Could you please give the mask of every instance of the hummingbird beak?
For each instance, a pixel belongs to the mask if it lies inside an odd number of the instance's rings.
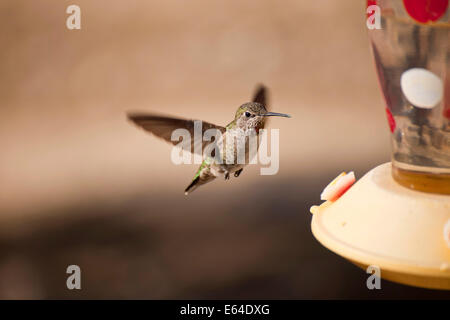
[[[284,117],[291,118],[291,116],[287,114],[280,113],[270,112],[267,112],[261,116],[275,116]]]

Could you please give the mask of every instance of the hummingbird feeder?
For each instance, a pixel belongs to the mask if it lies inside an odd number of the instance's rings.
[[[356,184],[353,173],[340,175],[322,192],[322,199],[326,201],[319,206],[312,206],[312,231],[317,240],[326,247],[364,269],[371,265],[379,267],[382,278],[409,285],[427,288],[450,290],[450,47],[449,0],[378,0],[367,2],[367,15],[375,27],[368,29],[371,48],[380,85],[386,104],[385,109],[390,130],[391,150],[391,162],[380,165],[368,172]]]

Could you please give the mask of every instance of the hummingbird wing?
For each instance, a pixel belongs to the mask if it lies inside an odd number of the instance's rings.
[[[263,104],[266,108],[268,111],[268,107],[267,88],[263,85],[262,84],[258,86],[256,90],[253,98],[252,101],[255,102]]]
[[[193,153],[196,151],[194,145],[198,143],[202,144],[202,150],[199,150],[200,154],[211,141],[203,141],[203,135],[206,130],[214,128],[223,133],[227,130],[224,127],[215,125],[204,121],[202,121],[202,130],[201,135],[194,135],[194,120],[185,119],[159,115],[155,114],[133,113],[129,113],[127,118],[139,127],[174,145],[178,145],[183,148],[189,150]],[[183,144],[179,145],[180,141],[178,140],[173,141],[171,138],[173,131],[180,128],[188,130],[191,136],[191,146]]]
[[[265,106],[266,110],[269,110],[268,91],[268,90],[263,84],[259,84],[257,88],[253,97],[252,101],[255,102],[260,103]],[[265,125],[267,125],[269,121],[269,119],[266,119],[265,121]]]

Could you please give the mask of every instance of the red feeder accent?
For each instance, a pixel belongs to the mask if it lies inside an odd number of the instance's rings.
[[[377,0],[367,0],[367,4],[366,9],[370,6],[373,5],[377,5]],[[370,16],[368,15],[370,14],[366,13],[367,18]]]
[[[447,75],[445,81],[444,101],[444,106],[443,115],[448,119],[450,119],[450,75]]]
[[[386,113],[391,133],[393,133],[394,132],[396,127],[396,123],[394,118],[389,108],[385,108]]]
[[[436,21],[444,15],[446,11],[448,6],[449,0],[403,0],[404,7],[410,16],[415,20],[422,23],[432,22]]]
[[[445,118],[450,119],[450,108],[446,109],[445,109],[443,113],[444,117],[447,117]]]

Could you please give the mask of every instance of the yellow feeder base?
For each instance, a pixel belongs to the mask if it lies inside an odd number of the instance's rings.
[[[391,174],[391,163],[385,163],[371,170],[351,187],[344,195],[334,202],[325,201],[322,205],[311,207],[313,215],[311,226],[313,234],[320,243],[329,249],[365,269],[369,265],[379,266],[381,272],[381,277],[399,283],[426,288],[450,290],[450,250],[444,238],[444,225],[450,218],[450,196],[419,192],[403,187],[394,181]]]

